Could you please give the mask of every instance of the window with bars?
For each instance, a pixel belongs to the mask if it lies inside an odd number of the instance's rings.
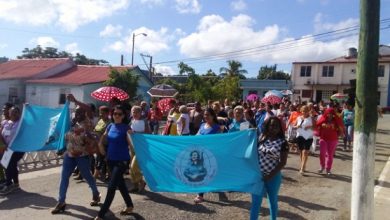
[[[70,89],[68,88],[62,88],[61,90],[60,88],[59,100],[59,104],[65,104],[66,100],[67,93],[68,94],[70,94]]]
[[[323,66],[322,71],[322,77],[333,77],[334,75],[334,66]]]
[[[378,77],[384,77],[385,70],[384,65],[379,65],[378,68]]]
[[[310,77],[311,75],[311,66],[301,66],[300,76],[303,77]]]

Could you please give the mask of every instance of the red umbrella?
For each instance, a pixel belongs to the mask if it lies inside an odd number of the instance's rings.
[[[128,99],[129,97],[127,93],[121,89],[111,86],[105,86],[107,87],[102,87],[98,89],[91,93],[91,96],[96,99],[102,101],[106,101],[106,102],[110,101],[113,97],[115,97],[122,101]]]
[[[159,100],[157,104],[158,108],[160,108],[160,109],[163,113],[163,115],[167,115],[169,111],[172,106],[171,106],[168,104],[172,101],[170,100],[176,100],[172,98],[165,98],[160,100]]]
[[[261,101],[264,103],[268,103],[269,101],[272,105],[277,104],[282,102],[282,99],[279,97],[275,95],[271,95],[264,97]]]

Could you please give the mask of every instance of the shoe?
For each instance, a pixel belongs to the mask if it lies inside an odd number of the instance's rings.
[[[10,193],[15,190],[15,187],[11,185],[4,185],[0,190],[0,195],[6,195]]]
[[[306,173],[305,172],[304,170],[300,170],[299,172],[302,176]]]
[[[204,198],[203,197],[198,195],[198,196],[195,197],[194,202],[195,203],[197,204],[200,203],[204,202]]]
[[[66,204],[64,203],[56,203],[58,204],[54,207],[55,208],[51,210],[51,214],[54,214],[52,215],[62,213],[65,211]]]
[[[318,170],[318,173],[322,174],[324,170],[324,168],[322,168]]]
[[[96,179],[100,179],[101,177],[101,175],[100,171],[96,170],[95,171],[93,175],[94,178]]]
[[[103,218],[101,218],[97,216],[97,217],[94,218],[94,220],[103,220]]]
[[[128,207],[124,209],[120,212],[120,215],[129,215],[133,213],[133,209],[135,208],[132,207]]]
[[[327,176],[331,176],[332,175],[331,171],[327,171]]]
[[[98,206],[101,199],[101,194],[99,193],[98,195],[94,196],[93,197],[91,203],[90,201],[90,206]]]
[[[145,187],[146,185],[145,181],[141,180],[138,184],[138,192],[141,193],[145,191]]]

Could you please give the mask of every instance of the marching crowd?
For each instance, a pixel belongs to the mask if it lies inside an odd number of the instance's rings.
[[[91,206],[98,206],[101,199],[101,194],[98,190],[96,184],[96,178],[108,182],[107,193],[96,219],[103,219],[113,200],[116,190],[119,190],[127,206],[120,213],[124,215],[132,213],[134,206],[129,192],[142,193],[145,189],[146,183],[143,178],[131,141],[127,134],[138,133],[148,133],[158,135],[205,135],[229,132],[234,132],[246,129],[256,129],[258,136],[258,148],[259,166],[263,174],[264,192],[269,200],[271,219],[276,219],[278,210],[278,194],[282,179],[281,171],[287,162],[288,152],[293,152],[300,155],[299,171],[303,176],[308,169],[307,164],[310,155],[317,153],[317,145],[319,145],[319,163],[318,172],[332,177],[333,159],[340,136],[344,140],[343,150],[348,151],[352,149],[354,113],[353,103],[348,102],[338,103],[332,101],[326,104],[322,101],[318,103],[306,102],[293,103],[287,97],[283,98],[281,103],[263,103],[259,100],[231,102],[227,99],[222,102],[216,101],[209,101],[204,107],[198,102],[190,104],[181,103],[173,99],[169,103],[169,111],[166,116],[155,102],[149,105],[144,101],[137,105],[131,107],[114,98],[105,106],[99,106],[97,113],[94,105],[80,102],[71,94],[66,98],[77,105],[72,120],[71,130],[66,134],[66,150],[63,154],[63,160],[57,205],[50,211],[53,215],[64,211],[66,206],[66,196],[70,177],[73,173],[79,179],[84,178],[92,191]],[[20,118],[20,109],[7,102],[3,108],[3,112],[0,130],[2,147],[0,153],[0,157],[15,134]],[[5,195],[19,188],[17,163],[23,156],[24,152],[14,152],[6,169],[0,168],[0,195]],[[252,195],[252,206],[250,212],[250,219],[257,219],[263,196]],[[124,178],[124,174],[130,174],[134,188],[128,190]],[[200,193],[193,199],[196,204],[204,201],[204,194]],[[221,191],[218,198],[227,199],[226,195]]]

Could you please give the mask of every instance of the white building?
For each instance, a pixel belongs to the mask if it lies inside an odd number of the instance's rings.
[[[301,96],[302,101],[306,101],[313,100],[317,102],[321,100],[329,101],[331,95],[335,93],[343,93],[343,91],[351,87],[350,80],[356,79],[357,51],[355,48],[350,48],[347,56],[343,56],[330,60],[322,62],[293,62],[291,80],[294,93],[293,99],[296,100]],[[378,90],[379,97],[378,104],[383,107],[390,106],[389,83],[390,75],[390,47],[388,46],[381,45],[379,51],[378,86]]]

